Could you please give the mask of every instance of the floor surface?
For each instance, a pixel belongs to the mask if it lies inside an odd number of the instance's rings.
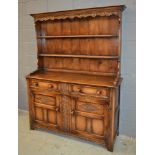
[[[114,148],[114,152],[112,153],[106,150],[106,149],[99,145],[76,138],[68,137],[69,136],[64,136],[50,132],[38,130],[29,130],[29,121],[28,114],[27,112],[19,111],[19,155],[135,155],[136,153],[136,141],[133,139],[129,137],[125,136],[121,136],[117,137]]]

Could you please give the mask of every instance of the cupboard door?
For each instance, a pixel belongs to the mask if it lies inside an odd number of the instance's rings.
[[[60,97],[59,95],[51,94],[50,96],[37,93],[33,93],[33,100],[34,122],[36,123],[47,127],[50,128],[60,129],[62,126],[62,116],[60,110],[61,105],[60,101]]]
[[[91,139],[97,139],[102,141],[104,137],[104,135],[106,123],[105,119],[106,115],[105,109],[103,105],[102,101],[93,100],[86,98],[78,97],[80,98],[73,99],[72,103],[71,112],[71,132],[75,134],[75,133],[83,137],[85,137]]]

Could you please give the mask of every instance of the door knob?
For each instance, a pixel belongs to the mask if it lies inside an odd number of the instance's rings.
[[[59,108],[59,107],[56,107],[55,111],[56,110],[57,113],[60,109]]]
[[[99,90],[96,92],[99,96],[101,94],[101,90]]]
[[[73,109],[71,112],[71,115],[74,115],[75,111]]]

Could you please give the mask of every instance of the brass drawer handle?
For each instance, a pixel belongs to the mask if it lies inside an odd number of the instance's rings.
[[[34,86],[38,87],[38,85],[39,85],[37,81],[36,83],[35,81]]]
[[[53,88],[54,87],[51,83],[50,85],[49,83],[48,88]]]

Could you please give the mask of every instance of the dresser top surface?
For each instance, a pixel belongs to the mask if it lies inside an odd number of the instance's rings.
[[[27,76],[27,78],[31,78],[38,79],[48,80],[60,82],[74,83],[78,84],[82,84],[98,86],[112,87],[116,87],[121,81],[121,77],[118,81],[116,77],[117,76],[111,76],[95,75],[82,74],[76,73],[57,72],[51,71],[36,71]]]

